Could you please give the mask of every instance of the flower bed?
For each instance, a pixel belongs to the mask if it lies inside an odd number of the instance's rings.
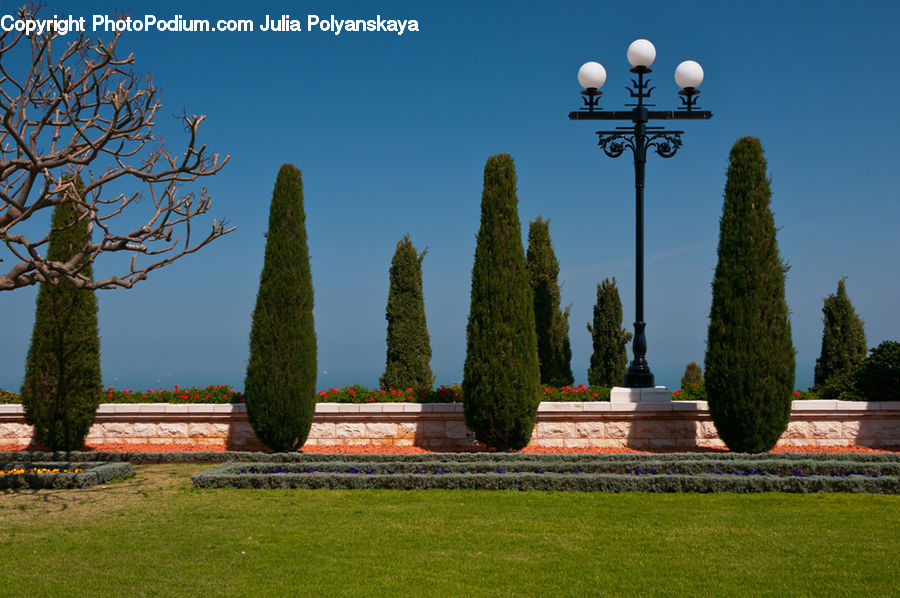
[[[126,475],[131,472],[131,464],[127,462],[91,462],[45,461],[36,459],[29,461],[14,461],[0,463],[0,489],[15,488],[30,488],[34,489],[55,488],[86,488],[101,484]]]
[[[62,468],[32,467],[16,466],[10,469],[0,469],[0,475],[6,475],[10,474],[14,475],[29,474],[45,474],[68,473],[79,473],[83,471],[83,469],[79,468],[72,469]]]
[[[460,384],[443,385],[436,388],[374,389],[358,384],[350,386],[320,390],[316,394],[316,402],[321,403],[461,403],[463,399]],[[131,389],[117,389],[111,386],[102,392],[99,403],[134,403],[219,404],[244,402],[244,394],[225,384],[182,388],[177,384],[171,389],[147,389],[143,391],[135,391]],[[605,387],[590,387],[580,384],[571,387],[565,386],[560,388],[546,387],[541,392],[541,401],[609,401],[610,389]],[[0,403],[15,404],[21,403],[21,397],[16,393],[0,389]]]
[[[459,384],[443,385],[436,388],[374,389],[358,384],[349,386],[319,390],[316,394],[316,403],[462,403],[464,398]],[[225,384],[182,388],[177,384],[171,389],[148,389],[141,391],[126,389],[117,389],[111,386],[102,392],[100,403],[128,403],[216,404],[245,403],[244,394]],[[580,383],[572,386],[544,387],[541,391],[541,402],[609,401],[611,389],[607,387],[589,386]],[[670,397],[675,401],[707,401],[705,386],[702,382],[691,387],[673,390]],[[22,401],[20,395],[0,388],[0,404],[18,404]],[[793,400],[815,400],[822,399],[816,392],[795,390]],[[849,397],[855,400],[863,400],[858,397]]]
[[[196,487],[378,489],[482,489],[682,492],[762,492],[766,491],[807,492],[847,491],[900,494],[900,455],[888,455],[858,459],[854,456],[819,459],[739,455],[728,456],[674,455],[664,458],[652,455],[603,456],[480,454],[446,454],[408,457],[388,456],[362,458],[307,456],[298,462],[226,463],[191,477]]]

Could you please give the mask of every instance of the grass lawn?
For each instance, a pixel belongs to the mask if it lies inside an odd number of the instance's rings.
[[[15,596],[214,596],[218,595],[331,596],[541,596],[650,595],[891,596],[900,588],[900,496],[831,494],[821,495],[753,494],[688,495],[457,491],[199,490],[192,487],[188,476],[213,464],[137,465],[134,478],[85,490],[31,490],[0,493],[0,560],[4,572],[0,594]]]

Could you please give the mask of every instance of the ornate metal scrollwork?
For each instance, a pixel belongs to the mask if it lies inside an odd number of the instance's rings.
[[[599,133],[599,144],[607,156],[614,158],[621,156],[626,147],[633,148],[633,142],[631,136],[617,134],[607,135]],[[619,139],[624,141],[615,141]]]
[[[650,138],[648,143],[648,147],[655,147],[655,152],[663,158],[670,158],[675,155],[682,144],[680,133],[665,133],[667,134],[655,135]]]

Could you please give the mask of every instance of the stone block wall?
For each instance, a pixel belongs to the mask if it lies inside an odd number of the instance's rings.
[[[725,448],[712,423],[706,402],[681,402],[664,403],[542,402],[530,446],[577,448],[689,449],[701,447]],[[462,404],[418,404],[394,403],[348,404],[322,403],[318,405],[306,446],[365,445],[377,446],[396,445],[435,449],[474,446],[474,438],[465,425]],[[248,421],[245,405],[217,404],[103,404],[98,410],[96,420],[88,434],[87,444],[189,444],[236,450],[252,450],[262,448]],[[793,401],[790,424],[778,444],[782,446],[841,446],[900,447],[900,402]],[[0,405],[0,447],[29,444],[33,429],[25,424],[21,405]]]

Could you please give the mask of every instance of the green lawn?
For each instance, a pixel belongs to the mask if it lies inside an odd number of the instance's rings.
[[[188,476],[213,465],[172,464],[136,467],[135,477],[92,489],[0,493],[0,560],[4,572],[0,595],[23,596],[237,595],[284,596],[472,596],[717,595],[890,596],[900,587],[900,496],[831,494],[827,495],[735,494],[687,495],[456,491],[199,490],[192,488]]]

